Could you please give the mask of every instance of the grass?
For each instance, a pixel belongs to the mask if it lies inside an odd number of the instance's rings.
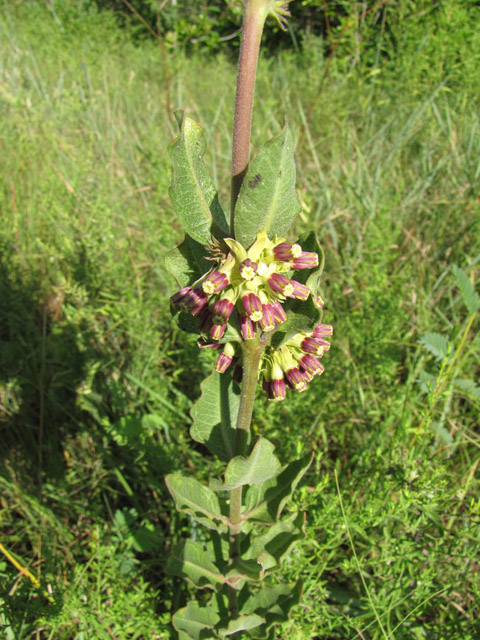
[[[164,151],[174,132],[167,110],[166,79],[158,43],[133,41],[108,12],[96,15],[76,5],[33,2],[4,5],[0,25],[0,205],[4,222],[0,232],[1,303],[0,431],[0,543],[33,580],[4,554],[0,559],[0,627],[8,640],[34,637],[58,640],[171,638],[170,614],[185,602],[189,588],[165,574],[165,556],[183,535],[195,535],[195,525],[177,514],[162,479],[169,470],[186,469],[202,479],[221,468],[188,438],[189,410],[213,361],[171,322],[168,300],[175,286],[162,267],[164,253],[182,238],[168,200],[169,169]],[[405,31],[403,23],[369,47],[368,32],[358,29],[363,54],[357,59],[347,39],[320,86],[326,63],[322,41],[306,39],[302,53],[263,59],[259,71],[253,138],[255,149],[289,121],[296,140],[298,191],[304,208],[294,232],[317,228],[327,255],[323,294],[335,333],[324,376],[304,393],[273,407],[259,394],[253,429],[273,440],[282,461],[313,448],[316,460],[292,507],[307,510],[307,539],[288,556],[281,579],[302,579],[305,593],[290,622],[277,632],[277,638],[475,640],[479,634],[480,572],[476,556],[480,537],[478,395],[479,352],[478,317],[469,313],[451,265],[458,265],[475,283],[480,257],[480,126],[474,62],[480,57],[478,34],[463,19],[472,10],[467,3],[446,2],[444,11]],[[235,68],[228,58],[185,57],[180,53],[167,59],[171,100],[206,127],[209,165],[224,204],[228,202],[231,127]],[[446,353],[431,351],[429,333],[441,334],[449,345]]]

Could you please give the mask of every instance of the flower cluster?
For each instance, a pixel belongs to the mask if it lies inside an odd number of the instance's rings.
[[[269,399],[279,402],[285,398],[287,387],[302,392],[307,389],[307,385],[315,375],[323,374],[324,368],[319,360],[330,347],[329,343],[325,338],[333,334],[333,329],[331,325],[317,324],[312,332],[298,332],[278,349],[267,347],[263,359],[263,387]]]
[[[303,251],[299,244],[286,242],[282,238],[269,241],[266,232],[257,235],[257,240],[247,252],[239,242],[228,238],[223,240],[231,251],[216,266],[191,286],[184,287],[171,298],[172,305],[198,318],[200,331],[216,342],[222,338],[232,315],[235,310],[243,340],[253,339],[259,332],[273,331],[277,325],[286,321],[286,314],[282,304],[288,298],[306,301],[312,292],[308,287],[301,283],[288,278],[285,274],[293,270],[315,268],[319,262],[317,253]],[[314,299],[319,307],[322,303],[321,299]]]

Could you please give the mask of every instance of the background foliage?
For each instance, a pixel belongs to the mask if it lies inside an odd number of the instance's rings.
[[[163,268],[163,255],[181,238],[167,195],[170,176],[165,149],[175,131],[170,108],[181,107],[205,126],[208,138],[207,160],[225,207],[228,197],[236,39],[219,40],[240,26],[236,5],[212,2],[196,21],[190,5],[166,3],[160,14],[160,41],[119,4],[98,7],[91,2],[10,2],[2,4],[0,30],[0,270],[0,503],[0,626],[7,639],[171,638],[170,614],[185,603],[187,586],[165,574],[165,559],[173,543],[202,533],[192,520],[177,514],[164,484],[165,473],[191,468],[197,478],[207,477],[212,463],[200,445],[191,446],[189,410],[212,363],[212,354],[199,352],[192,337],[178,333],[170,317],[168,298],[176,287]],[[278,638],[417,638],[474,640],[479,634],[480,573],[476,554],[480,537],[479,450],[479,337],[475,297],[466,282],[475,282],[480,256],[480,131],[476,74],[480,61],[479,5],[472,1],[435,3],[397,0],[383,3],[345,2],[293,2],[293,29],[279,51],[274,25],[269,27],[259,73],[253,137],[254,148],[281,130],[286,116],[293,131],[298,165],[298,192],[303,209],[294,234],[316,228],[327,255],[322,293],[328,304],[325,320],[336,326],[325,374],[307,391],[272,407],[260,393],[253,428],[273,441],[282,462],[313,450],[316,456],[293,508],[307,511],[307,537],[286,560],[281,581],[301,579],[305,587],[302,602]],[[134,3],[150,26],[157,30],[157,3]],[[30,579],[11,560],[30,571]]]

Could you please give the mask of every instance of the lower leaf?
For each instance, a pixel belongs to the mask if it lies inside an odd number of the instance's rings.
[[[172,620],[174,628],[179,632],[181,640],[183,637],[195,640],[201,640],[211,638],[213,629],[220,619],[214,608],[210,607],[200,607],[196,602],[192,601],[188,603],[188,605],[175,613]]]

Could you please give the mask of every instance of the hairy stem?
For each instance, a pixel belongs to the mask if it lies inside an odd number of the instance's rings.
[[[246,455],[257,381],[260,358],[264,347],[257,338],[243,343],[243,367],[242,388],[235,436],[234,455]],[[230,550],[229,555],[231,564],[240,556],[240,541],[242,524],[241,517],[242,495],[242,486],[230,491]],[[232,620],[238,616],[237,591],[233,586],[229,586],[229,611]],[[233,638],[238,637],[234,633]]]
[[[236,203],[242,182],[248,167],[252,116],[257,63],[263,26],[268,13],[269,0],[247,0],[243,26],[238,68],[232,152],[232,181],[230,226],[231,236],[234,237],[234,213]]]

